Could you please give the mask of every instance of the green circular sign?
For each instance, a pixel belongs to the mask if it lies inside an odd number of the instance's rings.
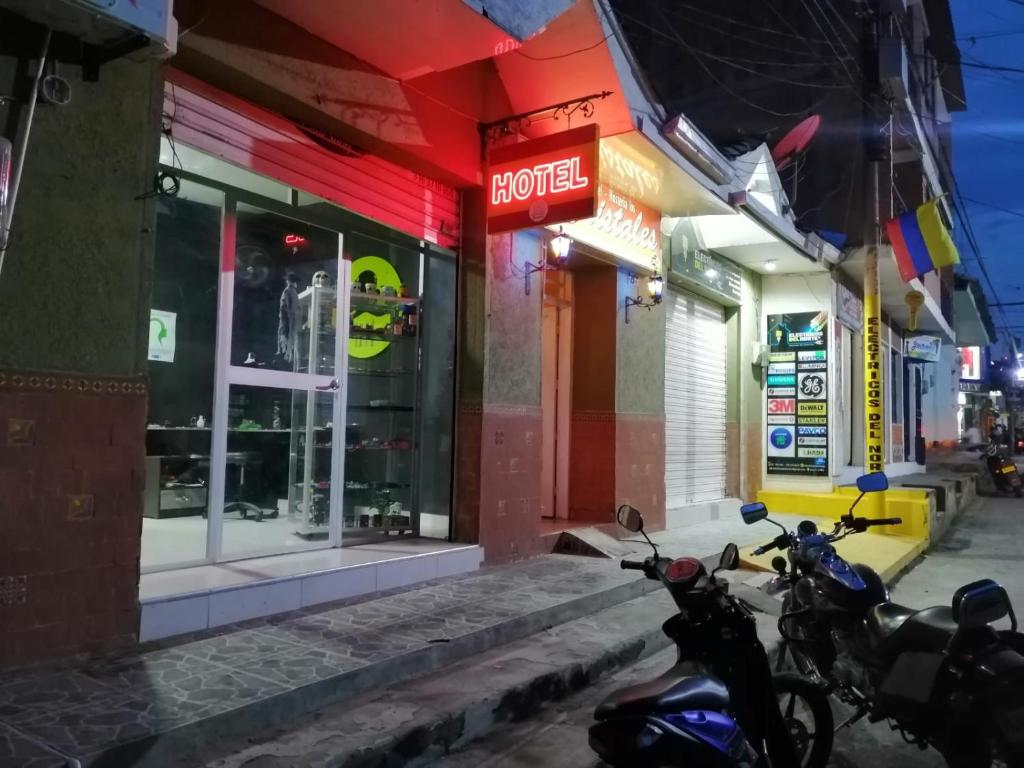
[[[364,256],[353,261],[352,266],[353,282],[366,283],[359,278],[366,273],[371,273],[378,290],[382,290],[386,287],[393,288],[397,296],[402,284],[399,274],[391,263],[378,256]],[[391,341],[359,338],[349,338],[349,357],[360,359],[372,358],[384,352],[390,345]],[[393,316],[389,310],[382,313],[365,310],[352,313],[351,322],[353,328],[387,329],[391,324]],[[364,286],[360,284],[360,292],[364,291]]]

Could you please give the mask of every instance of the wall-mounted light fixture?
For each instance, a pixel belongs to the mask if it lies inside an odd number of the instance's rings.
[[[658,272],[648,277],[648,289],[649,299],[645,299],[639,295],[635,298],[627,296],[625,300],[625,322],[629,324],[629,313],[630,307],[644,307],[649,310],[662,302],[664,285],[663,279]]]
[[[546,258],[537,264],[527,261],[524,265],[524,287],[526,296],[530,294],[531,275],[536,272],[557,271],[565,266],[569,255],[572,239],[563,233],[560,227],[559,234],[551,239],[548,244],[551,255],[550,260]]]

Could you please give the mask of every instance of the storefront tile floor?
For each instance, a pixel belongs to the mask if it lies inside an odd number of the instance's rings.
[[[250,732],[327,703],[453,662],[445,651],[467,655],[515,638],[508,628],[519,621],[521,637],[567,619],[567,610],[583,615],[658,587],[637,581],[637,572],[620,570],[614,560],[551,555],[357,599],[338,602],[135,647],[122,652],[11,671],[0,677],[0,768],[39,766],[89,764],[106,755],[109,765],[160,765],[160,750],[178,749],[230,732]],[[744,542],[754,537],[736,520],[720,520],[656,535],[666,554],[708,556],[745,532]]]

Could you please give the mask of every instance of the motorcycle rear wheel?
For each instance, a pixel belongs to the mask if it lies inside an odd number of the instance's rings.
[[[834,735],[834,719],[827,693],[816,683],[798,674],[783,672],[773,676],[774,687],[787,729],[794,741],[800,759],[799,768],[826,768],[831,754]]]

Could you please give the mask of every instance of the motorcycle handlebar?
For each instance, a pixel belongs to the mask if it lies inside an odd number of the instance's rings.
[[[874,520],[869,520],[867,523],[868,526],[899,525],[903,522],[901,518],[897,517],[885,518]]]
[[[645,563],[641,562],[634,561],[622,560],[620,563],[620,568],[624,570],[637,570],[644,571],[646,566],[645,567]]]
[[[774,549],[778,549],[782,548],[778,539],[772,541],[755,549],[753,552],[754,555],[762,555]]]

